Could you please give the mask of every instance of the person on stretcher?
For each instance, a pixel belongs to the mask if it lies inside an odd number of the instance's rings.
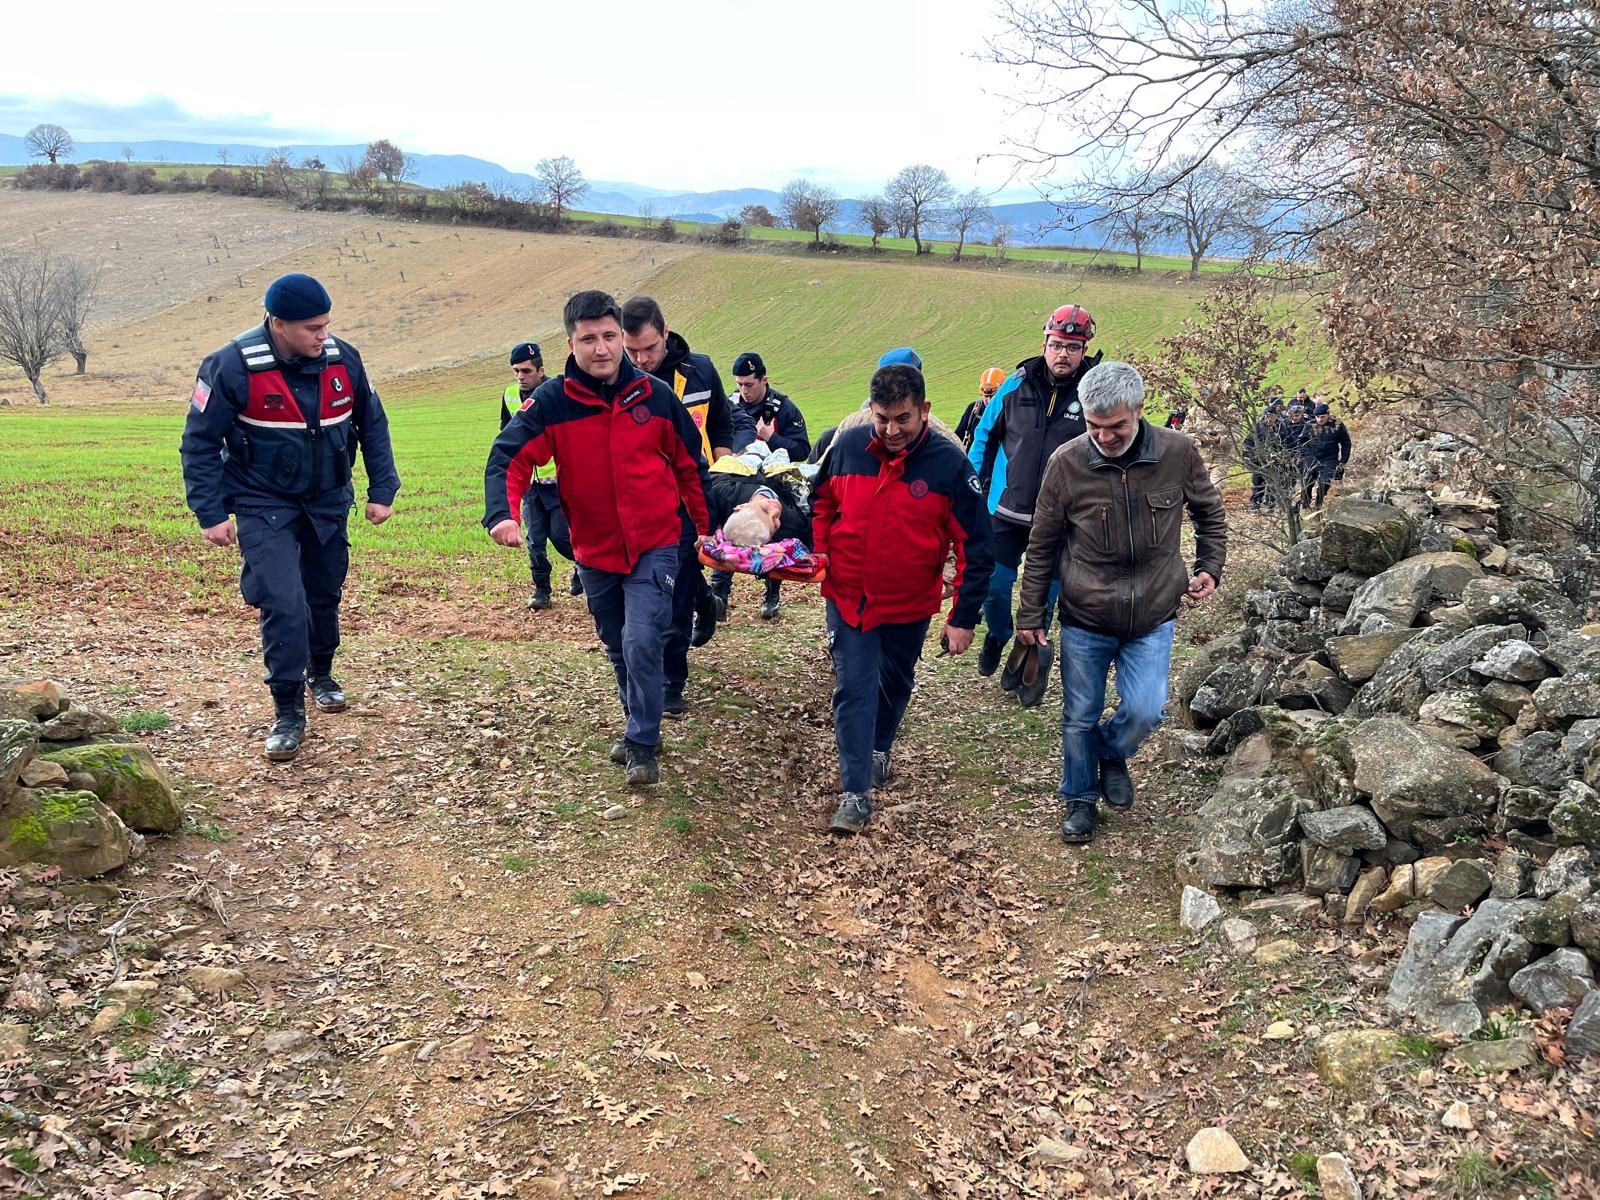
[[[808,515],[793,491],[781,482],[761,483],[758,477],[723,475],[713,481],[712,520],[719,523],[715,533],[702,543],[704,555],[726,570],[762,575],[782,569],[803,574],[818,564],[803,540],[808,531]]]

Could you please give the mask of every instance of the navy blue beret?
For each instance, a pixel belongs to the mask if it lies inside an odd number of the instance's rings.
[[[1328,414],[1330,413],[1330,409],[1328,405],[1324,403],[1317,403],[1312,410],[1313,416]]]
[[[527,341],[516,344],[510,352],[509,364],[513,366],[523,361],[531,361],[538,365],[542,365],[542,354],[540,346],[536,342]]]
[[[287,321],[302,321],[325,315],[331,311],[331,297],[323,285],[313,277],[300,273],[290,273],[275,279],[266,291],[264,304],[268,314]]]
[[[762,357],[757,352],[744,352],[739,355],[733,363],[732,374],[736,376],[752,375],[759,377],[765,377],[767,373]]]
[[[900,364],[912,366],[920,371],[922,367],[922,360],[916,351],[909,347],[899,347],[884,353],[877,364],[881,368],[886,366]]]

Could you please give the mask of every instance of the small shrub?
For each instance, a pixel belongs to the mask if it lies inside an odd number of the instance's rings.
[[[506,856],[501,862],[505,870],[515,873],[527,872],[534,864],[532,860],[522,855],[512,854]]]
[[[126,1155],[130,1161],[142,1165],[153,1165],[162,1161],[160,1156],[147,1142],[140,1141],[132,1143]]]
[[[675,222],[670,218],[663,218],[658,223],[654,231],[654,237],[658,240],[669,242],[677,239],[678,231]]]
[[[609,219],[605,219],[594,223],[590,228],[592,232],[597,236],[612,238],[619,238],[625,236],[624,228],[616,222]]]
[[[602,906],[610,902],[611,898],[606,892],[600,889],[585,888],[576,890],[573,894],[574,901],[580,905],[595,906]]]

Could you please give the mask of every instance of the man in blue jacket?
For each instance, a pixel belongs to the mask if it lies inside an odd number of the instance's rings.
[[[566,516],[560,506],[554,464],[548,464],[535,471],[523,499],[521,513],[533,591],[526,605],[532,610],[545,610],[552,606],[552,567],[548,548],[551,544],[570,561],[574,561]],[[512,348],[509,362],[516,381],[504,389],[501,402],[500,429],[504,429],[516,412],[546,379],[541,347],[536,343],[524,340]],[[581,575],[574,568],[569,587],[570,595],[583,595]]]
[[[1026,547],[1045,464],[1057,449],[1087,431],[1077,391],[1081,378],[1103,355],[1087,356],[1087,343],[1095,334],[1095,321],[1084,307],[1067,303],[1050,314],[1044,325],[1043,354],[1022,361],[987,405],[972,440],[968,457],[986,487],[993,527],[995,565],[984,610],[987,632],[978,657],[979,675],[991,676],[999,665],[1012,632],[1012,592]],[[1052,656],[1048,641],[1030,650],[1019,645],[1002,675],[1002,689],[1014,693],[1025,707],[1038,704],[1045,694]],[[1036,676],[1028,681],[1027,656],[1036,655]]]
[[[376,527],[389,519],[399,486],[385,412],[354,347],[329,333],[331,299],[322,284],[306,274],[288,274],[274,281],[265,292],[265,321],[207,357],[200,366],[180,446],[187,501],[208,543],[220,547],[239,546],[243,561],[239,588],[246,602],[259,610],[262,645],[276,716],[264,746],[267,759],[286,762],[297,754],[306,730],[305,693],[308,687],[319,711],[342,712],[348,701],[330,671],[340,640],[338,610],[348,566],[347,516],[354,501],[352,471],[358,447],[368,476],[365,518]]]

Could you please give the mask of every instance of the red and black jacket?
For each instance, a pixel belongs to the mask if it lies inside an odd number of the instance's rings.
[[[945,563],[952,548],[955,556],[955,597],[947,623],[963,630],[975,627],[993,568],[989,521],[977,475],[958,444],[927,426],[920,439],[902,454],[891,456],[867,424],[838,430],[815,482],[812,497],[814,550],[830,556],[822,594],[836,605],[846,622],[866,632],[881,625],[925,620],[938,612],[942,601]]]
[[[708,532],[707,473],[699,429],[670,386],[623,360],[615,381],[605,385],[580,370],[570,356],[563,375],[547,380],[528,399],[493,443],[485,470],[486,530],[517,516],[535,464],[558,463],[557,490],[571,530],[574,558],[589,568],[627,574],[645,552],[679,544],[684,510],[700,534]]]

